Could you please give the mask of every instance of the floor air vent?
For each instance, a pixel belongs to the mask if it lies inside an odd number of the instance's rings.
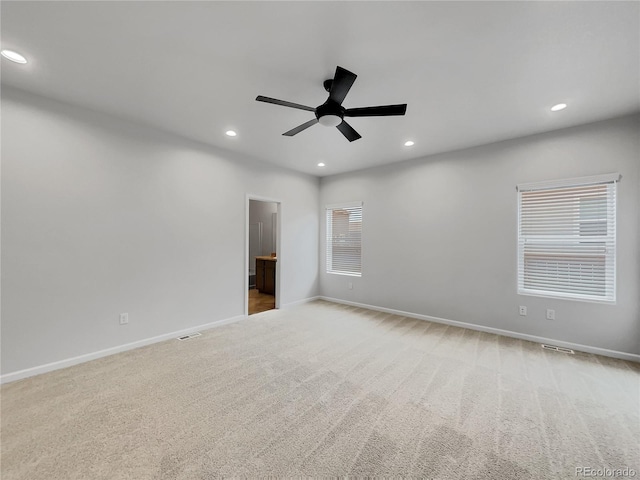
[[[193,338],[200,336],[201,336],[201,334],[200,332],[197,332],[193,333],[176,338],[181,341],[187,340]]]
[[[563,353],[571,354],[575,354],[576,353],[572,350],[567,348],[550,345],[545,344],[541,344],[542,348],[545,349]]]

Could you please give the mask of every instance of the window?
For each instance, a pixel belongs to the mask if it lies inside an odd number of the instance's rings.
[[[331,273],[361,276],[361,243],[362,221],[362,202],[326,207],[327,228],[326,233],[326,273]]]
[[[615,302],[616,210],[616,190],[619,174],[607,175],[546,183],[518,185],[518,293],[592,301]]]

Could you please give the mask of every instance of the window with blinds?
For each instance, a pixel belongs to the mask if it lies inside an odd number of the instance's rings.
[[[326,207],[326,273],[331,273],[361,276],[361,265],[362,203],[344,204]]]
[[[518,185],[518,293],[614,303],[616,299],[615,278],[616,250],[616,193],[618,174],[607,175],[540,184]]]

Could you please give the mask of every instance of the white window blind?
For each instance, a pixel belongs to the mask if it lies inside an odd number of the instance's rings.
[[[619,174],[594,177],[589,177],[545,184],[518,185],[518,293],[606,302],[616,302],[615,279],[616,249],[616,191]]]
[[[361,276],[361,243],[362,221],[362,203],[354,203],[326,207],[326,218],[327,222],[326,233],[326,273],[334,273]]]

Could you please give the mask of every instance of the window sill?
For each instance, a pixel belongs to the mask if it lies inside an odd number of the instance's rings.
[[[325,273],[333,275],[337,275],[355,277],[360,277],[363,275],[360,273],[354,273],[340,272],[330,271],[326,271]]]
[[[618,301],[614,300],[602,300],[598,299],[586,298],[581,297],[562,294],[555,294],[548,292],[542,292],[528,291],[518,290],[517,295],[530,296],[553,299],[583,302],[590,303],[594,303],[610,305],[616,305]]]

